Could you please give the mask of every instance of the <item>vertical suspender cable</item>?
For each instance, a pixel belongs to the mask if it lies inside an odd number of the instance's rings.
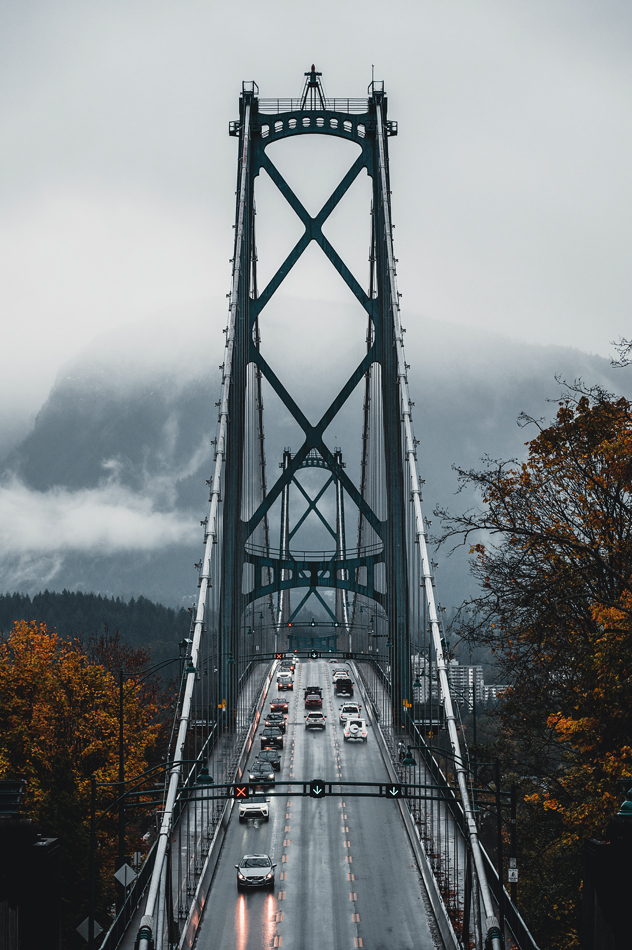
[[[382,101],[376,97],[377,136],[379,152],[380,187],[387,253],[392,315],[395,331],[398,374],[405,442],[405,451],[410,475],[417,537],[420,549],[426,596],[441,692],[444,698],[447,726],[453,754],[468,836],[471,847],[486,918],[486,925],[493,950],[501,950],[501,941],[497,918],[494,911],[491,892],[487,880],[475,821],[467,784],[467,770],[464,765],[456,725],[440,629],[434,597],[423,519],[411,419],[411,408],[408,389],[395,269],[390,218],[390,205],[387,179],[382,110]]]
[[[216,457],[210,497],[210,505],[200,586],[191,650],[191,670],[187,675],[173,762],[170,772],[167,796],[160,829],[155,862],[150,883],[145,911],[138,934],[138,950],[150,950],[153,943],[154,917],[160,882],[170,835],[178,786],[182,771],[182,763],[204,624],[206,600],[210,582],[213,545],[217,536],[222,472],[226,451],[226,433],[228,417],[228,408],[238,295],[241,273],[242,244],[249,236],[243,234],[250,154],[250,102],[247,98],[244,110],[239,198],[228,328],[227,328]]]

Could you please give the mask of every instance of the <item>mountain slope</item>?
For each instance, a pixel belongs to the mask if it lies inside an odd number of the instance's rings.
[[[174,605],[190,604],[197,591],[193,565],[200,555],[209,474],[212,462],[210,441],[214,435],[222,340],[216,311],[141,325],[135,337],[121,333],[104,338],[61,373],[31,432],[8,458],[0,489],[0,589],[34,593],[45,588],[101,592],[110,596],[144,596]],[[521,455],[534,430],[515,425],[520,412],[551,419],[559,390],[555,374],[630,394],[630,373],[611,369],[608,360],[565,347],[539,347],[409,316],[406,339],[420,471],[425,480],[424,507],[427,516],[435,505],[466,508],[476,499],[453,494],[458,486],[451,465],[476,466],[483,455],[506,459]],[[298,312],[308,325],[353,326],[321,370],[315,356],[313,373],[289,359],[284,367],[289,388],[301,404],[332,399],[357,350],[357,315],[344,305],[288,301],[269,327],[268,344],[281,337]],[[267,397],[265,417],[267,461],[273,476],[285,445],[297,450],[301,436]],[[360,391],[354,403],[327,433],[327,441],[341,445],[351,475],[360,467]],[[439,598],[446,607],[460,602],[470,584],[463,551],[450,558],[440,557]],[[347,525],[348,538],[355,535],[354,525]]]

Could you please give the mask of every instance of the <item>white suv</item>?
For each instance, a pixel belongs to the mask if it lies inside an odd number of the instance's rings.
[[[366,742],[368,738],[368,734],[366,724],[362,718],[347,718],[344,729],[344,740],[358,739]]]
[[[239,821],[243,822],[249,819],[259,818],[265,821],[269,821],[269,808],[268,804],[269,800],[263,795],[257,794],[251,796],[247,799],[239,802]]]

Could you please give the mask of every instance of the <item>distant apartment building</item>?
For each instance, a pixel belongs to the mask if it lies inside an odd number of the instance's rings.
[[[483,667],[479,665],[459,664],[458,660],[452,658],[448,665],[448,676],[453,696],[459,706],[465,707],[468,712],[472,712],[475,704],[478,708],[494,703],[508,687],[504,685],[485,685]],[[429,661],[426,655],[414,654],[410,657],[413,680],[413,702],[417,704],[428,704],[432,702],[440,703],[440,691],[436,663]]]
[[[485,703],[488,705],[493,705],[504,693],[508,689],[508,685],[490,685],[484,687]]]

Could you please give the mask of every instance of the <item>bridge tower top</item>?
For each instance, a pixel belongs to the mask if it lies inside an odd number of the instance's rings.
[[[317,72],[313,63],[310,71],[304,74],[306,78],[302,97],[301,106],[301,110],[312,109],[326,109],[324,94],[321,81],[322,72]]]
[[[194,694],[208,688],[207,710],[216,714],[223,730],[238,732],[240,692],[257,658],[252,646],[257,628],[261,639],[265,611],[271,617],[267,633],[276,645],[284,619],[290,622],[309,600],[349,637],[349,651],[377,670],[389,693],[389,727],[396,736],[415,728],[411,653],[425,653],[431,640],[467,832],[492,949],[500,950],[500,939],[468,789],[468,772],[461,751],[421,507],[421,493],[401,321],[390,197],[389,138],[397,134],[397,124],[388,118],[384,82],[372,80],[365,98],[326,98],[320,73],[312,64],[299,98],[261,99],[255,81],[242,83],[239,119],[229,124],[229,134],[238,138],[233,265],[214,464],[199,581],[200,588],[169,786],[138,950],[148,950],[180,777],[184,762]],[[311,380],[326,398],[320,419],[304,403],[310,387],[291,378],[265,341],[275,313],[270,301],[309,247],[319,249],[362,309],[366,330],[335,389],[325,373],[338,355],[332,333],[320,366],[310,358]],[[348,169],[314,216],[274,162],[282,146],[267,147],[298,135],[330,135],[351,143]],[[263,287],[259,283],[255,204],[264,180],[277,190],[301,224],[303,231]],[[369,248],[368,274],[354,273],[331,241],[328,221],[360,175],[370,178],[370,194],[365,195],[364,224]],[[285,451],[280,472],[264,458],[263,399],[269,394],[299,437],[295,452]],[[301,524],[310,517],[335,547],[334,555],[296,550]],[[295,524],[289,517],[290,490],[298,492],[303,508]],[[356,546],[347,545],[345,518],[357,523]],[[354,465],[349,444],[361,445],[360,466]],[[271,547],[271,527],[279,527],[280,549]],[[302,308],[295,307],[292,325],[301,328]],[[343,419],[356,419],[356,433]],[[319,322],[318,331],[326,336],[325,321]],[[307,346],[299,331],[296,346]],[[343,418],[342,430],[332,424]]]

